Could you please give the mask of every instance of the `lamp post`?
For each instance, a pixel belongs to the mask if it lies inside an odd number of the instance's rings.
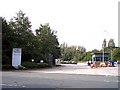
[[[102,62],[104,62],[104,53],[105,53],[104,49],[106,46],[106,39],[104,38],[103,44],[102,45],[103,51],[102,58]],[[106,31],[108,30],[104,30],[104,33],[108,32]],[[103,37],[105,37],[105,36],[104,34]]]
[[[104,46],[103,49],[103,57],[102,62],[104,62]]]
[[[106,39],[105,38],[102,45],[103,51],[103,53],[102,58],[103,56],[102,62],[104,62],[104,49],[106,46]]]
[[[104,61],[104,47],[103,49],[103,63]]]

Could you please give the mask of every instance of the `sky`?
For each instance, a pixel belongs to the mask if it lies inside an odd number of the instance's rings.
[[[118,46],[118,1],[120,0],[1,0],[0,11],[0,16],[5,17],[7,20],[8,21],[14,16],[16,16],[16,13],[20,10],[21,10],[28,16],[30,21],[31,21],[33,33],[36,30],[34,29],[38,29],[41,23],[42,24],[49,23],[50,27],[54,30],[57,31],[58,40],[60,44],[64,43],[64,42],[68,44],[68,46],[72,45],[83,46],[85,47],[87,51],[92,51],[90,50],[96,49],[101,50],[102,48],[103,39],[106,39],[107,42],[107,44],[110,38],[114,39],[115,45]]]

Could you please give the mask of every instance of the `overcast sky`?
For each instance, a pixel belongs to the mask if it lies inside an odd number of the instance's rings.
[[[16,16],[16,11],[17,13],[20,9],[21,10],[29,17],[29,19],[32,23],[32,29],[33,31],[38,28],[40,24],[49,23],[51,28],[52,29],[57,31],[58,41],[59,39],[60,44],[64,42],[65,42],[69,45],[77,45],[84,46],[87,50],[99,49],[99,51],[102,47],[102,43],[104,38],[106,38],[107,42],[107,44],[110,38],[114,39],[116,46],[118,46],[118,1],[120,0],[1,0],[0,11],[0,16],[5,17],[8,21],[14,16]]]

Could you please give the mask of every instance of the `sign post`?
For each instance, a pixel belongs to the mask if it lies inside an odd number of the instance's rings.
[[[21,65],[21,52],[22,52],[21,48],[13,48],[12,55],[12,66],[17,67],[19,66],[17,65]]]

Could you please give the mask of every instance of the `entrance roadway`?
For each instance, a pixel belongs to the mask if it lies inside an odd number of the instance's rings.
[[[85,65],[62,65],[62,66],[50,68],[50,69],[31,70],[26,70],[4,71],[2,73],[2,85],[1,83],[2,88],[118,88],[118,75],[115,73],[116,75],[109,74],[109,72],[104,72],[108,69],[110,69],[115,72],[116,69],[117,71],[117,68],[116,67],[110,68],[95,68],[91,69],[89,66]],[[102,73],[103,71],[103,76],[101,73],[100,75],[100,71]],[[89,72],[85,74],[88,70]],[[91,72],[93,71],[95,73],[93,73]],[[90,71],[89,70],[93,70],[92,71]],[[96,74],[95,72],[96,70]]]

